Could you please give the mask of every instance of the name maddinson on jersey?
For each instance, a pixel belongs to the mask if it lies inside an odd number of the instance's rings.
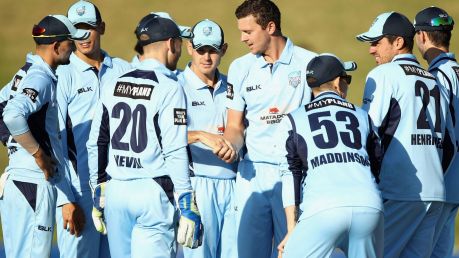
[[[325,99],[320,99],[322,100],[312,102],[306,105],[306,111],[308,111],[324,107],[332,105],[347,108],[352,110],[356,110],[355,109],[354,105],[348,102],[344,101],[334,98],[323,98]]]
[[[114,90],[114,96],[123,97],[134,99],[141,99],[150,100],[152,92],[154,88],[154,86],[150,85],[136,84],[127,82],[117,82],[117,83]]]
[[[427,134],[412,134],[411,137],[411,145],[435,145],[437,148],[442,149],[443,147],[443,140],[440,138],[433,135]]]
[[[310,160],[310,162],[312,166],[312,168],[315,168],[322,165],[333,163],[347,163],[352,162],[359,163],[365,166],[370,166],[370,162],[368,158],[360,155],[358,153],[352,152],[344,152],[340,153],[328,153],[317,156]]]
[[[142,164],[141,163],[140,158],[130,157],[128,156],[114,155],[115,161],[118,167],[137,168],[143,168]]]

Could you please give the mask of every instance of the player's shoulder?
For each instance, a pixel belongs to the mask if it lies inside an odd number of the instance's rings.
[[[293,52],[294,56],[295,56],[301,59],[306,60],[309,62],[311,59],[317,56],[317,53],[314,52],[298,46],[294,45],[293,48]]]
[[[237,68],[243,70],[248,70],[251,66],[253,64],[257,61],[257,56],[251,53],[248,53],[244,55],[233,60],[231,64],[230,63],[230,68]]]
[[[386,80],[390,79],[391,80],[403,78],[405,77],[405,72],[404,74],[403,69],[400,64],[393,62],[383,64],[379,65],[374,68],[368,73],[367,80],[371,78],[374,79],[382,79]]]
[[[124,70],[128,70],[132,68],[132,65],[130,63],[123,59],[118,57],[111,57],[113,65],[113,67],[118,68]]]

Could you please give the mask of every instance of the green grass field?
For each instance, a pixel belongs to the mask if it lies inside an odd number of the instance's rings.
[[[298,45],[320,53],[331,52],[346,60],[355,60],[360,68],[353,74],[354,78],[349,93],[351,102],[360,104],[366,75],[375,65],[373,57],[368,54],[368,44],[355,41],[355,35],[366,31],[377,15],[387,11],[398,11],[406,15],[412,21],[416,13],[423,8],[434,5],[444,8],[459,22],[459,1],[455,0],[346,0],[329,0],[315,1],[293,0],[278,0],[277,3],[282,13],[282,31]],[[190,26],[202,19],[209,18],[219,23],[225,31],[225,38],[229,45],[229,49],[221,64],[221,71],[226,73],[229,65],[233,59],[246,53],[247,47],[240,42],[233,11],[242,0],[187,1],[183,0],[156,1],[136,0],[128,1],[116,0],[92,1],[98,6],[107,25],[106,34],[103,38],[102,47],[111,54],[130,60],[134,54],[135,37],[133,32],[140,18],[152,11],[168,11],[179,24]],[[34,50],[34,44],[31,35],[32,26],[47,14],[66,14],[67,8],[75,1],[51,0],[0,0],[0,7],[0,61],[0,85],[4,85],[24,62],[26,53]],[[451,52],[459,52],[459,28],[453,34]],[[0,152],[0,168],[6,166],[6,152],[3,148]],[[179,66],[183,68],[189,58],[184,50]]]

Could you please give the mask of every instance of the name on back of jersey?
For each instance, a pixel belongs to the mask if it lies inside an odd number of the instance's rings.
[[[426,78],[435,80],[435,77],[430,73],[422,68],[415,65],[404,64],[400,64],[400,65],[407,76],[408,75],[414,75]]]
[[[412,134],[411,137],[411,145],[433,145],[437,147],[435,148],[442,149],[443,147],[443,140],[440,138],[433,135],[427,134]]]
[[[346,101],[344,101],[334,98],[325,98],[318,101],[314,101],[306,105],[306,111],[308,111],[333,105],[333,106],[337,106],[346,108],[351,110],[355,110],[355,106],[352,104]]]
[[[141,99],[150,100],[154,87],[155,86],[150,85],[140,84],[136,84],[128,82],[117,82],[117,83],[114,90],[114,96],[120,97],[124,97],[134,99]]]
[[[140,158],[130,157],[128,156],[114,155],[115,161],[118,167],[137,168],[143,168],[142,164],[141,163]]]
[[[317,156],[310,160],[311,165],[313,169],[320,166],[327,164],[336,163],[348,163],[352,162],[355,163],[359,163],[363,165],[368,167],[370,166],[370,162],[368,158],[363,156],[358,153],[354,152],[343,152],[341,153],[328,153]]]

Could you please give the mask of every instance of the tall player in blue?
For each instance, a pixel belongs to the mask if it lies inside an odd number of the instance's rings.
[[[234,201],[234,190],[237,166],[237,162],[225,163],[212,152],[223,145],[232,146],[222,137],[226,123],[227,111],[225,104],[227,87],[226,76],[220,73],[217,68],[228,47],[224,40],[224,33],[222,29],[217,23],[207,19],[199,22],[193,27],[193,39],[187,43],[187,51],[191,56],[191,61],[179,77],[185,93],[187,106],[188,139],[190,155],[190,168],[192,175],[191,181],[193,188],[196,192],[196,201],[201,213],[205,233],[203,239],[203,245],[196,249],[184,249],[184,258],[203,258],[207,257],[224,258],[230,258],[237,257],[235,220]]]
[[[278,137],[280,133],[278,126],[284,115],[309,102],[311,95],[310,89],[307,85],[305,73],[307,64],[316,54],[294,45],[291,40],[282,35],[280,11],[272,1],[262,0],[249,0],[243,2],[236,10],[237,24],[241,34],[241,40],[249,47],[250,53],[234,60],[230,66],[228,76],[228,90],[227,94],[228,120],[224,135],[233,145],[234,149],[221,149],[217,154],[225,160],[230,161],[242,148],[245,142],[247,151],[239,164],[236,182],[236,192],[238,227],[238,253],[240,258],[257,257],[264,258],[277,256],[276,248],[287,232],[285,214],[283,210],[281,194],[281,179],[275,147],[285,143],[285,139]]]
[[[2,103],[3,110],[2,117],[2,140],[7,142],[9,157],[9,163],[0,181],[0,198],[3,238],[7,257],[49,257],[52,243],[56,203],[63,205],[62,210],[70,211],[63,216],[65,226],[70,230],[80,230],[84,225],[84,221],[70,212],[72,207],[71,190],[62,154],[62,147],[59,139],[58,122],[59,113],[56,98],[56,87],[57,79],[55,71],[58,66],[69,63],[69,57],[73,48],[73,40],[83,40],[89,37],[90,31],[77,30],[65,16],[59,15],[49,15],[42,19],[32,30],[32,35],[36,44],[35,54],[29,54],[25,65],[17,72],[12,81],[2,91],[2,98],[7,96],[8,100]]]
[[[98,218],[95,222],[98,230],[108,233],[109,246],[111,255],[115,257],[175,257],[175,239],[176,209],[174,205],[174,191],[175,191],[181,215],[177,235],[177,241],[184,246],[195,248],[201,244],[201,226],[200,215],[195,202],[195,195],[191,187],[188,171],[186,116],[186,107],[183,91],[174,73],[181,51],[182,40],[178,26],[172,20],[154,16],[142,23],[138,31],[137,38],[144,51],[144,59],[137,68],[129,71],[107,84],[96,109],[87,145],[91,184],[94,189],[94,215]]]
[[[449,52],[449,48],[452,30],[454,25],[453,19],[447,12],[440,8],[436,7],[429,7],[419,12],[416,16],[414,24],[416,33],[415,38],[416,43],[420,52],[429,64],[429,70],[437,79],[438,85],[444,88],[448,91],[449,109],[453,117],[454,128],[456,139],[459,134],[459,102],[458,98],[459,90],[459,66],[453,53]],[[459,193],[457,185],[459,178],[459,155],[456,154],[451,165],[446,172],[445,177],[445,187],[446,197],[442,212],[435,227],[434,242],[433,251],[431,257],[439,258],[452,256],[454,247],[455,221],[456,216],[459,205]]]
[[[451,158],[446,155],[455,152],[449,131],[453,128],[446,129],[447,123],[451,123],[448,115],[448,104],[443,87],[439,87],[433,75],[422,68],[412,53],[414,28],[410,21],[403,15],[395,12],[388,12],[378,16],[368,31],[357,36],[358,40],[370,43],[370,52],[375,58],[378,65],[367,76],[363,98],[363,109],[367,110],[378,131],[385,152],[381,168],[379,185],[384,201],[385,244],[384,249],[385,257],[429,257],[432,246],[435,225],[440,215],[445,197],[443,174],[449,165]]]
[[[314,100],[291,113],[282,121],[283,135],[288,138],[280,151],[283,169],[283,201],[287,217],[288,233],[279,248],[283,258],[318,257],[329,257],[337,246],[344,245],[347,252],[347,257],[362,258],[383,257],[383,205],[374,175],[378,176],[382,154],[378,138],[373,130],[371,120],[366,112],[345,100],[352,77],[345,72],[355,70],[356,66],[353,62],[342,63],[337,57],[329,54],[323,54],[312,59],[307,68],[307,79],[314,95]],[[302,212],[297,222],[299,202]]]
[[[112,57],[106,52],[101,49],[101,37],[105,32],[105,24],[97,7],[92,3],[85,1],[78,1],[71,6],[68,11],[69,20],[78,28],[89,30],[92,34],[87,40],[75,42],[76,50],[70,57],[70,64],[58,68],[57,72],[58,78],[57,99],[60,110],[63,114],[60,118],[61,137],[65,159],[70,171],[71,183],[76,206],[81,208],[88,223],[82,231],[73,236],[73,232],[65,230],[61,219],[63,211],[59,206],[56,211],[58,243],[61,257],[109,257],[108,242],[105,236],[101,236],[91,222],[92,202],[91,191],[89,183],[88,155],[86,145],[96,104],[103,91],[103,85],[130,68],[130,64],[119,58]]]

